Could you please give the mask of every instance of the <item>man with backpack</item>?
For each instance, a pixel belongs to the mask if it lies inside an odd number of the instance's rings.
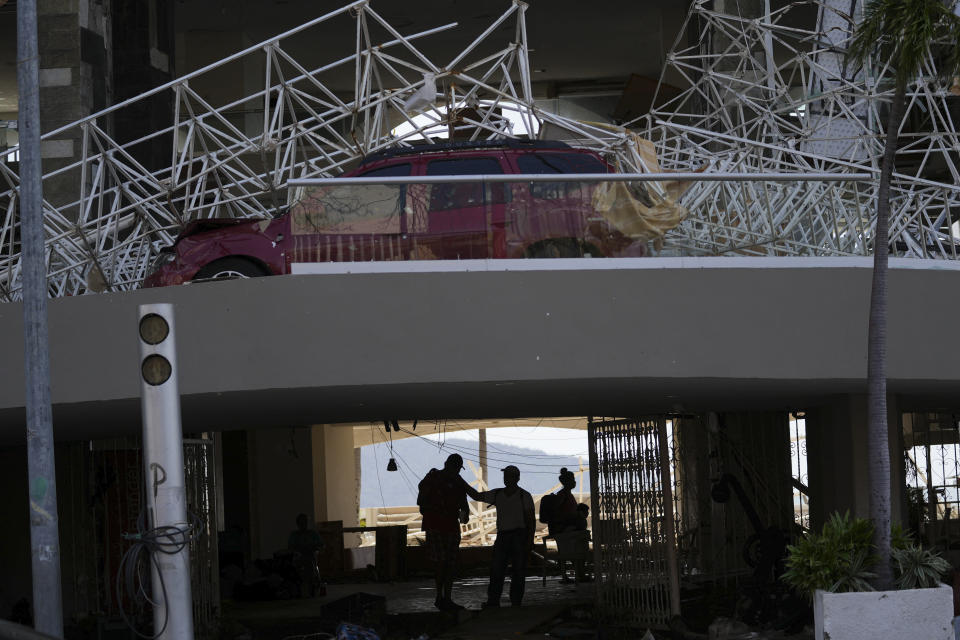
[[[466,498],[480,499],[481,494],[467,483],[460,475],[463,464],[462,456],[452,453],[446,460],[442,470],[431,469],[418,485],[419,492],[417,502],[423,517],[421,527],[426,533],[426,549],[435,569],[436,598],[434,606],[446,612],[465,608],[452,601],[452,585],[456,573],[460,538],[460,524],[467,522],[469,515]]]
[[[520,471],[515,465],[509,465],[503,469],[504,487],[480,493],[481,500],[496,507],[497,515],[497,535],[494,545],[490,581],[488,588],[488,597],[483,607],[499,607],[508,563],[511,567],[510,598],[512,606],[519,607],[524,595],[527,559],[533,545],[536,524],[533,499],[529,492],[519,487]]]

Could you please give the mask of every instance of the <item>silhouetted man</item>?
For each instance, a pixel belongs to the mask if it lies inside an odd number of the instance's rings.
[[[496,507],[497,515],[497,535],[494,545],[488,594],[484,607],[499,607],[506,573],[507,565],[511,565],[510,599],[513,606],[520,606],[524,594],[527,558],[533,545],[535,526],[534,503],[530,493],[519,487],[520,471],[516,466],[511,465],[502,469],[505,487],[481,493],[481,500]]]
[[[469,515],[466,499],[468,495],[476,501],[481,495],[459,475],[463,465],[463,458],[456,453],[447,457],[443,470],[431,469],[419,485],[418,503],[422,517],[422,528],[425,532],[427,552],[435,568],[436,597],[435,606],[441,610],[450,611],[464,608],[452,601],[452,585],[457,569],[461,522],[466,523]]]

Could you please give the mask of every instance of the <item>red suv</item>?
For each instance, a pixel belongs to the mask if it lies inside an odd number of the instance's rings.
[[[564,182],[467,183],[421,184],[414,183],[399,185],[333,185],[298,189],[288,211],[273,219],[208,219],[188,223],[171,247],[163,248],[144,282],[145,287],[167,286],[194,280],[288,274],[293,263],[440,259],[643,256],[646,245],[621,234],[593,209],[592,198],[597,183]],[[453,175],[607,173],[613,171],[595,152],[572,148],[561,142],[492,141],[439,144],[392,150],[370,156],[344,177],[405,177]]]

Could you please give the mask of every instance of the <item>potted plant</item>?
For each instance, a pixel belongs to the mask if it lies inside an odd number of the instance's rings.
[[[935,552],[921,547],[896,526],[891,533],[891,557],[896,589],[889,591],[874,591],[870,581],[875,577],[873,570],[879,563],[873,544],[873,527],[870,521],[846,515],[833,514],[820,533],[808,533],[795,545],[789,547],[784,580],[813,603],[816,635],[817,640],[832,639],[923,638],[927,640],[952,640],[953,595],[951,588],[940,583],[940,577],[951,569],[949,563]]]

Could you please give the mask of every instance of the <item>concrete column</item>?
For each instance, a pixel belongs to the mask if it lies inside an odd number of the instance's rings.
[[[329,425],[316,425],[311,428],[311,443],[314,460],[313,472],[314,516],[317,522],[341,520],[345,527],[357,526],[359,509],[359,489],[356,451],[354,447],[353,431],[352,427]],[[345,535],[344,544],[348,549],[359,545],[359,535]]]
[[[41,125],[44,133],[60,128],[167,81],[172,77],[172,0],[39,0],[38,5],[40,71]],[[172,102],[165,94],[96,122],[98,126],[120,143],[137,139],[152,131],[169,126],[172,121]],[[82,158],[82,134],[78,128],[43,142],[42,151],[44,174],[71,165]],[[64,207],[80,198],[80,168],[44,181],[44,198],[68,216],[75,216],[78,211]],[[129,151],[148,168],[158,168],[169,161],[171,137],[140,145]]]
[[[867,431],[867,400],[865,395],[837,396],[825,404],[806,411],[806,422],[811,528],[819,529],[832,513],[849,511],[853,516],[869,517],[869,491],[866,447]],[[901,419],[896,398],[891,396],[888,400],[888,414],[891,478],[891,517],[894,522],[901,521],[903,512],[904,480]]]
[[[112,69],[115,79],[114,101],[119,102],[134,97],[171,80],[174,76],[173,0],[142,0],[121,2],[114,0],[112,15],[113,25],[113,50],[117,52],[114,58]],[[172,124],[174,106],[171,92],[163,92],[124,108],[112,118],[113,134],[119,142],[125,143],[166,128]],[[130,148],[131,154],[148,169],[156,170],[170,164],[173,136],[169,134]]]
[[[112,99],[112,56],[110,12],[111,0],[39,0],[38,5],[38,25],[40,60],[39,80],[40,84],[41,124],[44,133],[71,123],[106,107]],[[44,174],[69,165],[80,159],[82,139],[79,131],[72,131],[43,142],[41,148]],[[44,198],[56,206],[63,206],[79,198],[80,170],[76,169],[44,182]],[[63,210],[69,215],[76,215],[75,211]]]

